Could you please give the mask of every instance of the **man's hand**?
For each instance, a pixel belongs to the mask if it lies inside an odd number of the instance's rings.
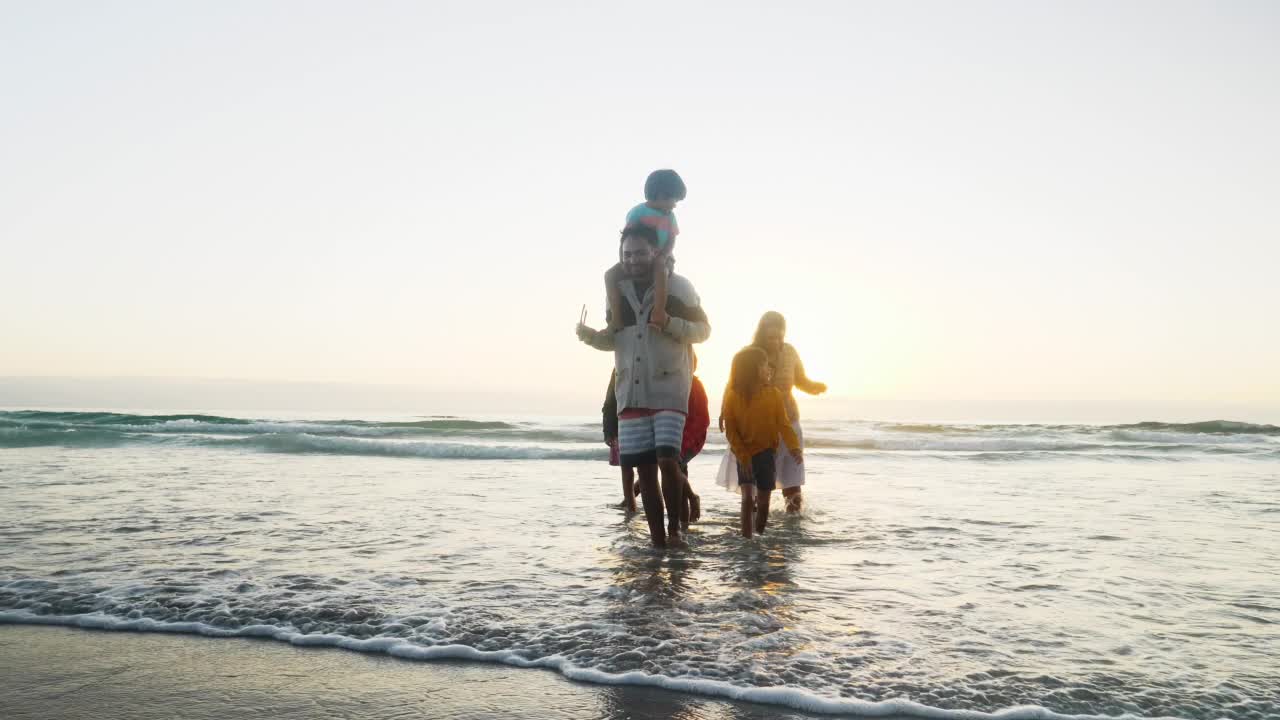
[[[576,333],[579,340],[585,343],[589,343],[599,332],[580,322],[576,327]]]
[[[803,454],[801,448],[797,448],[793,449],[790,449],[789,452],[791,456],[797,464],[803,464]]]

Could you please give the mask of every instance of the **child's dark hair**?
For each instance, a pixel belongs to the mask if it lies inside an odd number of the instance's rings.
[[[657,229],[651,226],[638,224],[628,226],[621,231],[620,238],[620,244],[628,237],[638,237],[644,239],[648,244],[656,249],[659,244],[659,238]]]
[[[677,172],[670,169],[661,169],[651,172],[645,182],[644,192],[646,201],[656,201],[667,200],[684,201],[687,192],[685,184]]]

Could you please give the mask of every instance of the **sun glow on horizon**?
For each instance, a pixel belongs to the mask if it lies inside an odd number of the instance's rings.
[[[657,0],[644,20],[618,25],[610,8],[503,6],[514,22],[492,23],[493,9],[465,5],[319,5],[300,23],[293,5],[106,4],[65,7],[27,3],[0,26],[0,88],[15,112],[0,114],[0,232],[9,255],[0,266],[0,376],[218,378],[390,385],[498,397],[593,413],[608,378],[609,357],[578,344],[572,330],[583,302],[600,324],[603,270],[616,258],[617,233],[653,168],[676,168],[690,191],[678,209],[677,270],[697,288],[713,326],[699,369],[715,404],[734,352],[750,341],[761,312],[779,310],[811,377],[829,384],[828,396],[799,399],[806,412],[941,417],[1280,417],[1280,333],[1271,332],[1279,302],[1280,229],[1272,190],[1280,186],[1280,44],[1273,41],[1280,14],[1269,4],[1151,6],[1025,4],[941,6],[926,14],[893,3],[820,3],[805,10]],[[646,112],[635,88],[652,86],[660,66],[660,113]],[[655,52],[679,60],[655,67]]]

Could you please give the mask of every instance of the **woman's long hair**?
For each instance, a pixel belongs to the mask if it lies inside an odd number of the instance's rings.
[[[753,340],[752,345],[756,347],[765,348],[764,333],[769,329],[775,327],[779,328],[785,336],[786,326],[786,322],[783,315],[775,311],[769,311],[764,313],[759,321]]]
[[[761,348],[753,346],[748,346],[737,353],[733,358],[728,388],[749,402],[761,388],[763,384],[760,378],[760,368],[768,364],[768,358],[766,352]]]

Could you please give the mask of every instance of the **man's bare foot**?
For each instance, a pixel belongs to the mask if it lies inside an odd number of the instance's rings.
[[[700,517],[700,497],[696,494],[691,496],[690,501],[690,513],[689,522],[696,522]]]

